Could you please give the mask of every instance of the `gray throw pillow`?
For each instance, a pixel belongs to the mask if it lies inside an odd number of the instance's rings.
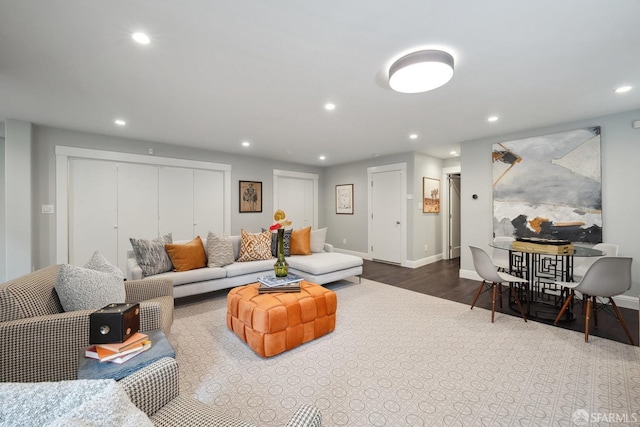
[[[283,241],[284,256],[289,257],[290,255],[290,243],[291,239],[292,229],[284,230]],[[272,256],[277,257],[277,231],[273,231],[271,238],[271,250]],[[263,233],[267,229],[262,228]]]
[[[120,276],[66,264],[61,265],[54,287],[64,311],[68,312],[89,309],[96,309],[101,308],[111,303],[124,303],[126,298],[126,294],[123,280]]]
[[[149,276],[173,270],[173,265],[170,258],[165,249],[165,244],[169,244],[173,243],[172,234],[170,233],[166,235],[152,240],[129,238],[138,264],[142,268],[143,277]]]
[[[114,265],[98,251],[95,251],[93,255],[89,261],[84,265],[84,268],[102,272],[107,273],[114,274],[124,278],[124,274],[118,267]]]
[[[234,254],[232,242],[228,235],[219,236],[209,231],[207,238],[206,249],[208,261],[208,268],[221,267],[234,263]]]

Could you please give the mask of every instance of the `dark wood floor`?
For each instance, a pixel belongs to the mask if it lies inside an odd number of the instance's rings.
[[[406,289],[470,305],[479,286],[479,281],[459,278],[459,259],[443,260],[414,269],[365,260],[362,277]],[[605,312],[600,312],[598,316],[598,329],[594,328],[592,321],[589,334],[625,343],[629,343],[622,327],[617,319]],[[620,307],[621,311],[636,345],[638,345],[639,322],[638,311]],[[580,314],[582,309],[578,306],[575,320],[559,324],[559,327],[584,332],[584,319]],[[491,310],[491,296],[486,293],[480,296],[476,306]],[[503,309],[498,311],[509,315],[520,316],[518,312],[512,311],[507,303],[507,297],[505,292]],[[537,320],[552,325],[552,321]],[[490,322],[489,315],[486,320]]]

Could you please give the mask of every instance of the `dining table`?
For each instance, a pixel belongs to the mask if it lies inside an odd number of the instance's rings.
[[[512,309],[519,311],[511,292],[518,292],[518,297],[523,305],[528,318],[540,320],[555,320],[567,295],[565,288],[556,284],[557,281],[568,282],[574,281],[573,274],[574,258],[581,258],[600,257],[606,255],[604,252],[587,246],[573,244],[573,250],[566,253],[556,254],[544,253],[531,249],[519,247],[514,248],[512,241],[497,241],[489,243],[490,247],[509,252],[509,273],[513,275],[527,279],[526,283],[510,285],[509,304]],[[559,321],[570,321],[574,319],[573,311],[570,307]]]

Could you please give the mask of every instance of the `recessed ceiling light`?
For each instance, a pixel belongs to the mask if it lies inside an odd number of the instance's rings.
[[[331,103],[326,103],[328,104],[325,104],[324,108],[329,111],[335,110],[336,107],[335,104]]]
[[[418,138],[418,134],[412,133],[414,134],[410,134],[409,137],[410,139],[414,140]]]
[[[320,160],[324,160],[327,158],[323,155],[322,155],[320,156],[319,157]]]
[[[629,92],[632,88],[632,86],[623,86],[618,88],[614,91],[617,93],[624,93]]]
[[[450,153],[451,155],[455,155],[458,153],[455,151],[451,151]]]
[[[243,147],[249,147],[251,145],[250,142],[246,141],[243,141],[242,144]]]
[[[486,119],[490,122],[494,122],[498,120],[498,117],[496,116],[491,116]]]
[[[146,45],[150,43],[150,38],[144,33],[140,32],[136,32],[132,34],[133,41],[134,40],[140,44]]]
[[[126,121],[121,119],[116,119],[114,120],[114,124],[115,124],[119,126],[124,126],[126,125]]]

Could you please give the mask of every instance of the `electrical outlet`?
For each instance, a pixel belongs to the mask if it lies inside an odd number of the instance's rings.
[[[345,238],[343,238],[343,244],[347,245],[345,244],[347,244],[347,239]]]
[[[428,246],[426,243],[424,246],[424,251],[427,252],[428,250]]]

